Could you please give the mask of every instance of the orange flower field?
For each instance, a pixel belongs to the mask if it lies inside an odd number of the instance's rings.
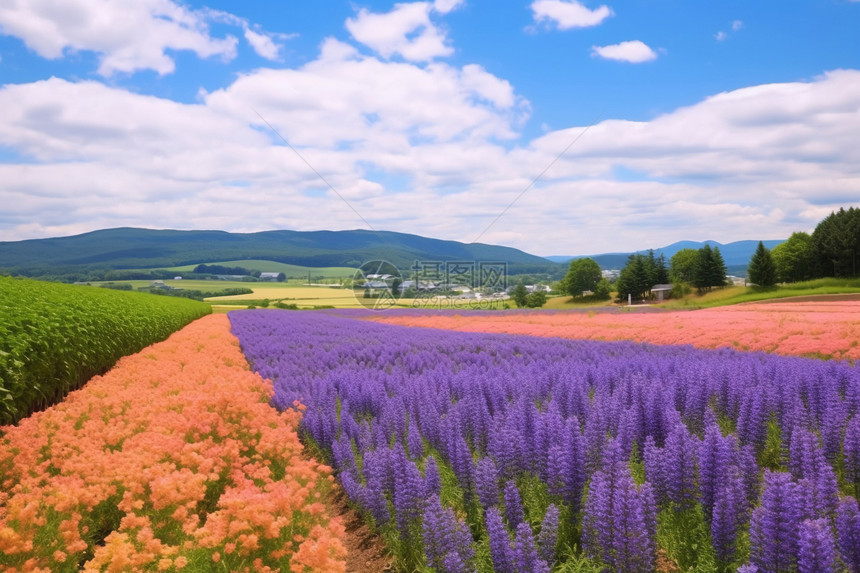
[[[780,302],[749,304],[693,311],[639,313],[565,312],[526,312],[444,314],[434,313],[381,313],[375,320],[396,324],[474,332],[490,332],[598,340],[629,340],[659,344],[689,344],[702,348],[731,347],[742,350],[763,351],[786,355],[802,355],[849,359],[860,359],[860,302]]]
[[[323,500],[333,486],[330,468],[301,456],[304,450],[295,431],[301,415],[297,409],[279,413],[268,404],[272,391],[271,383],[251,372],[225,315],[212,315],[196,321],[167,340],[121,360],[108,374],[95,378],[58,405],[21,421],[19,426],[0,428],[0,569],[7,571],[106,571],[145,570],[170,571],[345,571],[344,527],[339,518],[332,518]]]

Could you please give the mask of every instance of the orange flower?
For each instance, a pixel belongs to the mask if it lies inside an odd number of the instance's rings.
[[[7,569],[48,570],[62,562],[79,562],[88,550],[94,557],[84,565],[84,571],[109,571],[184,568],[192,551],[209,550],[214,563],[239,549],[259,571],[280,570],[284,540],[301,531],[309,541],[326,546],[332,542],[328,513],[319,509],[320,494],[325,502],[332,478],[330,468],[301,458],[303,448],[296,433],[301,414],[295,410],[282,415],[268,405],[273,385],[250,371],[225,316],[213,315],[195,322],[163,342],[121,360],[108,374],[93,379],[63,402],[0,431],[0,552],[13,559]],[[107,522],[120,524],[102,540],[92,539],[88,532],[102,530]]]

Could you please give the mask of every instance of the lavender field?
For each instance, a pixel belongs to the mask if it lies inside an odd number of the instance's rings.
[[[230,313],[231,325],[255,371],[275,382],[274,406],[290,409],[296,400],[307,406],[302,425],[305,440],[330,460],[346,493],[388,543],[401,571],[524,573],[556,571],[574,572],[727,571],[860,573],[860,373],[849,364],[735,351],[453,332],[385,325],[313,312],[243,311]]]

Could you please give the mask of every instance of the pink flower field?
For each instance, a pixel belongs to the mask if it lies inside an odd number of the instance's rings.
[[[731,347],[742,350],[763,351],[777,354],[815,356],[855,360],[860,358],[860,302],[780,302],[748,304],[702,310],[639,314],[627,313],[539,312],[470,313],[462,315],[450,314],[383,313],[373,319],[386,323],[474,332],[490,332],[609,341],[626,340],[656,344],[689,344],[701,348]]]
[[[306,458],[296,432],[301,415],[295,408],[279,413],[269,405],[272,383],[251,372],[225,315],[212,315],[196,321],[167,340],[121,360],[107,375],[95,378],[58,405],[24,419],[17,426],[0,428],[0,570],[7,571],[217,571],[345,571],[344,527],[324,503],[333,481],[330,468]]]

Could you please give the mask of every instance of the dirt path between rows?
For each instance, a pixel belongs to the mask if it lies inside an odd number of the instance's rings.
[[[342,517],[345,528],[345,534],[342,540],[347,550],[346,567],[346,573],[380,573],[392,571],[392,561],[382,540],[348,504],[345,493],[341,490],[331,498],[331,508],[338,515]]]

